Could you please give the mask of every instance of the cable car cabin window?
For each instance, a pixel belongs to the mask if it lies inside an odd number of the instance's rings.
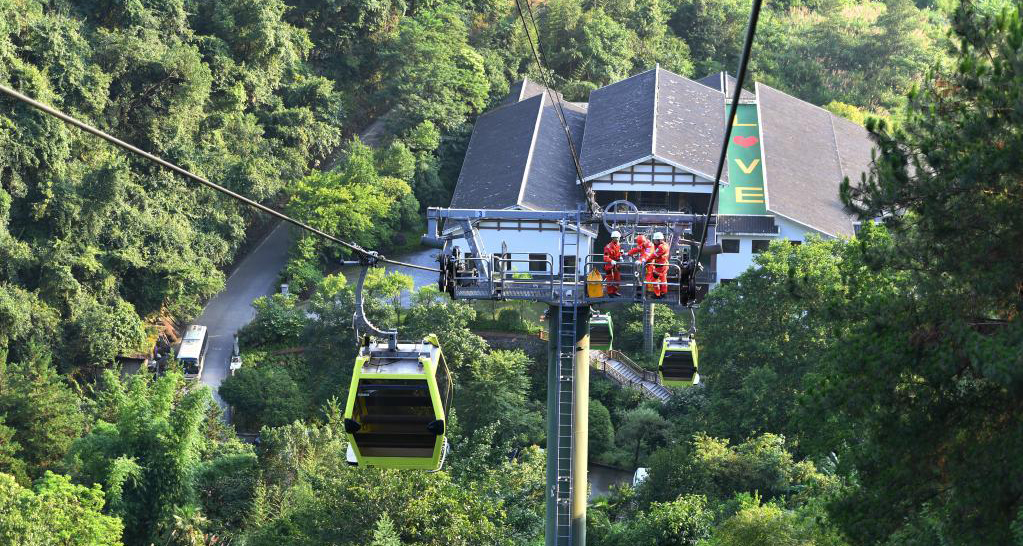
[[[446,417],[448,414],[451,395],[451,385],[449,379],[448,368],[442,354],[438,363],[438,370],[435,376],[442,407],[442,414]]]
[[[547,254],[529,254],[529,272],[547,272]]]
[[[721,239],[722,249],[722,253],[740,253],[740,239]]]
[[[590,342],[591,346],[609,346],[612,342],[610,328],[607,323],[593,323],[590,332]]]
[[[427,430],[427,425],[436,419],[434,412],[428,384],[425,379],[376,379],[366,378],[359,381],[355,406],[353,410],[353,418],[360,426],[354,437],[360,451],[366,457],[432,457],[437,436]]]
[[[692,378],[697,370],[694,364],[692,352],[685,350],[678,350],[672,351],[670,350],[665,352],[663,360],[663,374],[666,379],[679,379],[688,380]]]
[[[767,251],[771,240],[752,240],[752,251],[754,254],[761,253]]]

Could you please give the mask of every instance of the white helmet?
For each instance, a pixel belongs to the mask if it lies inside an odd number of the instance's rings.
[[[659,232],[655,232],[653,235],[653,240],[655,241],[662,240],[665,238],[664,237],[663,233]]]
[[[613,238],[619,238],[621,237],[621,233],[619,231],[615,230],[611,232],[610,237]]]

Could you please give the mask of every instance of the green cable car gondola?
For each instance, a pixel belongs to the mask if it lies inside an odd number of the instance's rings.
[[[590,349],[598,351],[608,351],[612,350],[613,344],[613,325],[612,320],[609,314],[595,313],[590,317]]]
[[[356,464],[389,468],[437,470],[442,464],[446,449],[445,418],[450,402],[450,376],[436,336],[431,334],[418,343],[399,343],[392,349],[385,343],[365,342],[357,357],[345,412],[344,424]]]
[[[698,371],[698,350],[696,342],[691,334],[683,334],[678,336],[666,336],[664,339],[658,368],[661,382],[664,386],[689,386],[698,384],[700,379]]]

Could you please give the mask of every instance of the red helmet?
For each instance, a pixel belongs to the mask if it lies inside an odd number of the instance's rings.
[[[643,235],[638,235],[636,239],[636,244],[642,244],[646,243],[646,237]]]

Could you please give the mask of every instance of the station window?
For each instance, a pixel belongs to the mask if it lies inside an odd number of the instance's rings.
[[[529,254],[529,272],[547,272],[547,254],[541,254]]]
[[[770,240],[752,240],[752,253],[761,253],[767,250],[770,244]]]
[[[722,247],[722,253],[740,253],[740,239],[721,239]]]

